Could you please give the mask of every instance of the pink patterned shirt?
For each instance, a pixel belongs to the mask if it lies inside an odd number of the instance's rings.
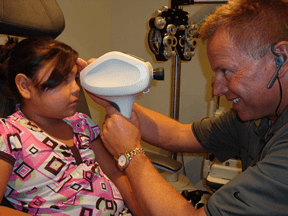
[[[84,114],[78,113],[70,117],[63,120],[73,128],[73,138],[74,146],[69,148],[64,144],[59,141],[54,139],[39,128],[26,119],[23,113],[20,110],[5,119],[0,119],[0,158],[13,165],[13,171],[6,189],[5,196],[17,210],[23,211],[35,215],[47,214],[52,215],[81,215],[85,216],[94,215],[122,215],[124,203],[120,193],[114,184],[104,175],[97,162],[94,161],[94,154],[89,143],[98,138],[100,131],[99,127],[90,118]]]

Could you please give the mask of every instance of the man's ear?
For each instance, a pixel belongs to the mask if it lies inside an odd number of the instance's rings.
[[[277,66],[277,58],[282,59],[283,59],[284,62],[282,66],[281,65],[281,70],[279,72],[279,78],[282,78],[288,71],[288,41],[282,41],[275,44],[274,49],[275,63]]]
[[[30,99],[31,95],[31,87],[33,84],[31,80],[25,75],[21,73],[20,73],[16,75],[15,80],[16,85],[18,89],[18,90],[24,99]]]

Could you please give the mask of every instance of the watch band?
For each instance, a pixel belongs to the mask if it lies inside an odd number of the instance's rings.
[[[136,148],[130,151],[126,151],[123,155],[119,155],[121,156],[119,158],[124,155],[126,159],[126,161],[125,165],[120,165],[119,163],[119,159],[118,160],[118,164],[121,170],[123,170],[128,166],[130,162],[133,157],[134,156],[138,154],[144,154],[145,156],[145,151],[141,148]]]

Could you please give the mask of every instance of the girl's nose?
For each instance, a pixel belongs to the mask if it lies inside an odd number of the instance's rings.
[[[80,92],[80,88],[79,84],[76,80],[73,82],[72,91],[74,93],[79,93]]]

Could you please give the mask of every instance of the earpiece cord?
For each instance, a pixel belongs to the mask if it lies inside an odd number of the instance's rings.
[[[268,89],[272,88],[275,82],[278,77],[279,73],[279,71],[281,68],[281,66],[278,66],[277,69],[276,73],[274,74],[267,87]]]
[[[277,70],[267,87],[268,89],[272,88],[273,85],[276,80],[276,78],[278,79],[280,91],[280,100],[275,112],[277,118],[279,117],[278,112],[278,110],[281,104],[282,100],[282,86],[278,74],[279,76],[279,72],[286,59],[285,58],[285,57],[279,54],[274,51],[274,47],[277,43],[278,42],[274,42],[271,46],[271,52],[276,56],[277,56],[275,60],[277,66]]]
[[[280,100],[275,112],[276,112],[277,119],[279,117],[278,112],[278,110],[282,101],[282,87],[279,77],[277,77],[279,83],[280,93]]]

